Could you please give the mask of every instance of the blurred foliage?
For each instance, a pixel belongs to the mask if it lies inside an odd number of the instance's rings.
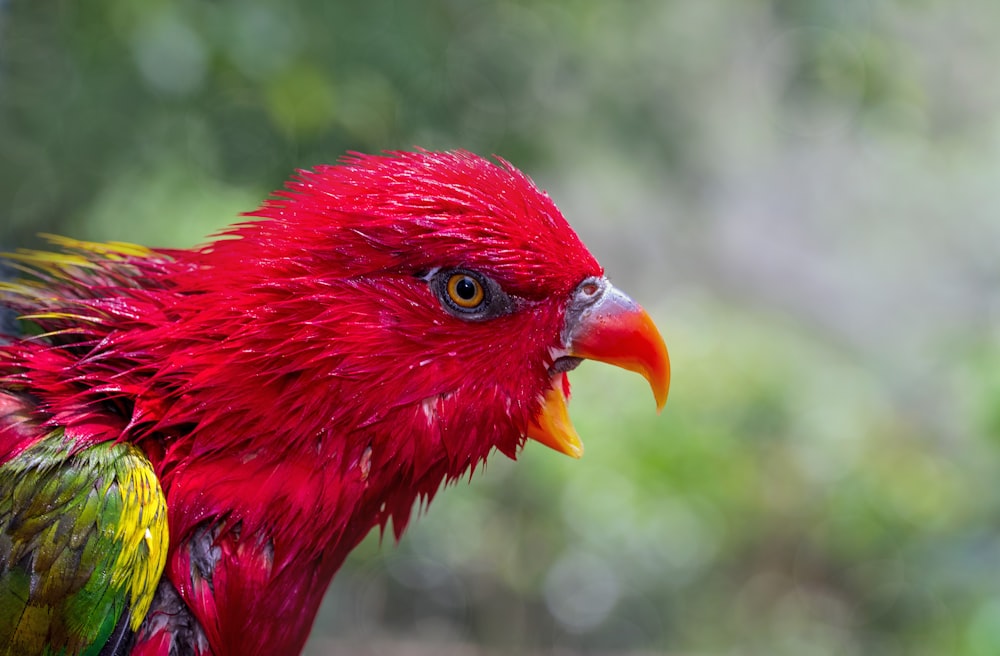
[[[672,352],[676,383],[662,418],[635,377],[589,363],[573,374],[575,419],[588,451],[578,463],[530,444],[516,464],[496,459],[470,481],[444,491],[397,548],[369,539],[337,577],[316,625],[308,653],[404,653],[421,643],[445,653],[930,654],[1000,654],[1000,476],[1000,265],[1000,204],[995,193],[1000,164],[1000,87],[991,83],[1000,52],[1000,4],[977,0],[955,5],[936,0],[642,0],[638,2],[474,0],[340,2],[267,0],[35,2],[0,2],[0,244],[29,245],[40,230],[169,246],[194,244],[253,207],[294,169],[332,160],[347,150],[459,147],[504,155],[543,182],[618,283],[654,310]]]

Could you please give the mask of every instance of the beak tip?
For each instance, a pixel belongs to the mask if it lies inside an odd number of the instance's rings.
[[[654,361],[656,365],[643,369],[641,373],[646,377],[655,399],[657,414],[661,414],[667,401],[671,379],[669,356],[661,338],[657,356]]]

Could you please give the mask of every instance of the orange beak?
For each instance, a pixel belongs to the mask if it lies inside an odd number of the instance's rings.
[[[552,384],[544,393],[538,414],[528,427],[527,436],[562,453],[579,459],[583,453],[583,445],[568,416],[568,384],[564,384],[565,372],[575,367],[581,358],[608,363],[641,374],[649,382],[659,412],[666,402],[670,379],[669,359],[665,343],[648,314],[629,297],[615,288],[605,279],[588,279],[581,284],[568,305],[563,336],[566,355],[557,359],[550,371]]]

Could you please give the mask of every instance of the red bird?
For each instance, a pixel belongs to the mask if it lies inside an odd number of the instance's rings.
[[[372,528],[391,524],[398,540],[417,500],[429,501],[441,485],[473,469],[495,449],[514,459],[528,437],[578,458],[583,448],[567,416],[568,372],[587,357],[644,374],[662,408],[669,384],[669,363],[662,339],[645,311],[612,285],[547,195],[511,165],[462,152],[423,152],[349,156],[338,165],[298,172],[285,188],[214,242],[192,250],[150,250],[122,243],[94,244],[51,237],[61,253],[22,252],[11,256],[28,279],[0,286],[0,300],[20,313],[29,333],[0,347],[0,644],[10,645],[4,653],[253,655],[299,653],[325,590],[346,556]]]

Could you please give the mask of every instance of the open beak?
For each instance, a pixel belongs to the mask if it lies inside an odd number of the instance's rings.
[[[550,370],[551,384],[544,394],[539,411],[528,427],[527,436],[566,455],[578,458],[583,455],[583,445],[569,418],[567,406],[569,387],[565,373],[579,364],[580,359],[590,359],[615,365],[640,374],[649,382],[659,412],[666,402],[670,379],[669,357],[663,339],[649,316],[637,303],[613,286],[604,278],[586,280],[578,287],[567,308],[563,339],[566,355],[557,358]]]

